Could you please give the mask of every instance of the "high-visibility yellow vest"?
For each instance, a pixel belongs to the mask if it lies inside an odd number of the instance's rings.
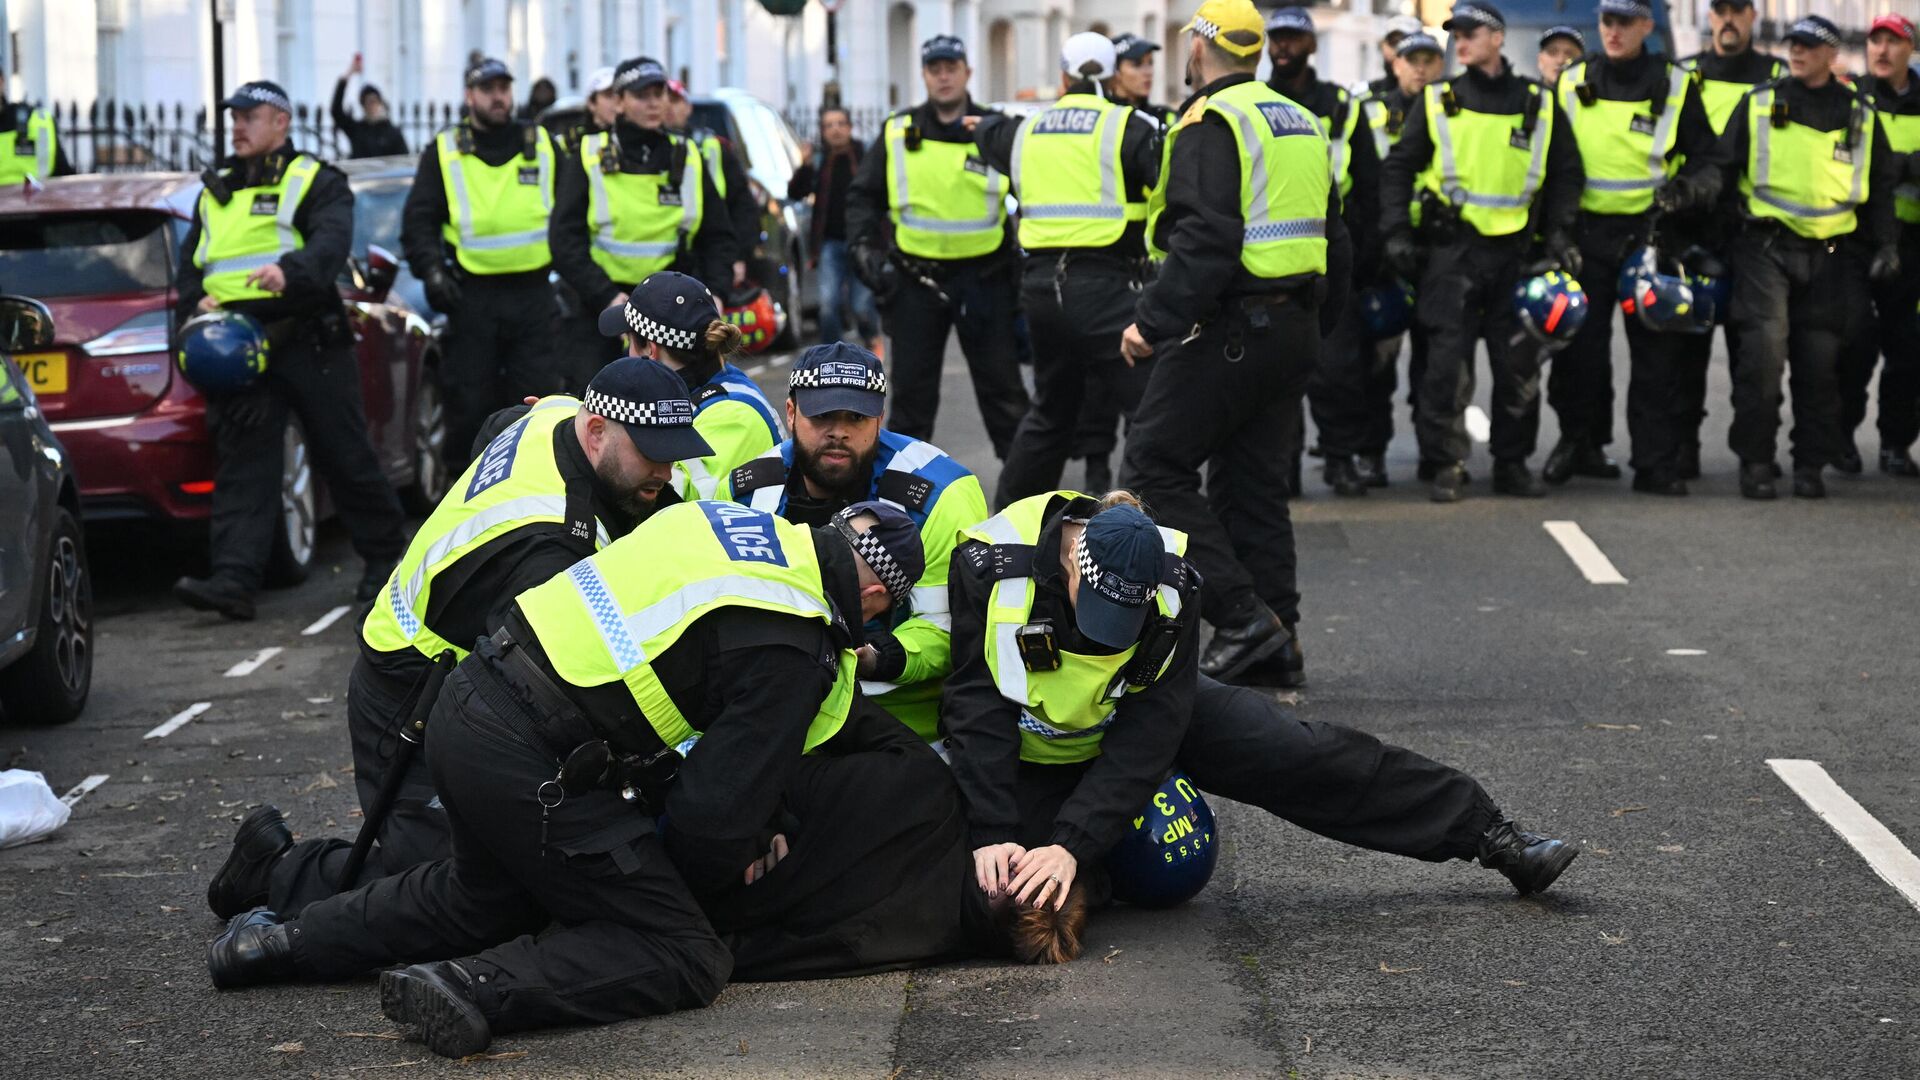
[[[1513,235],[1527,228],[1531,206],[1541,184],[1550,147],[1553,126],[1545,89],[1537,84],[1530,85],[1528,102],[1523,113],[1499,114],[1475,112],[1454,105],[1451,85],[1445,83],[1426,86],[1423,95],[1423,109],[1435,150],[1433,166],[1422,172],[1416,181],[1459,210],[1461,220],[1486,237]]]
[[[1328,141],[1317,117],[1264,84],[1250,79],[1196,102],[1164,140],[1160,180],[1149,202],[1148,237],[1150,254],[1162,259],[1166,252],[1158,246],[1158,221],[1165,208],[1171,150],[1181,131],[1209,111],[1223,118],[1234,135],[1240,163],[1241,210],[1244,222],[1240,264],[1255,276],[1272,279],[1326,271],[1326,211],[1332,185]]]
[[[1723,133],[1742,97],[1757,86],[1784,76],[1788,73],[1785,64],[1777,58],[1769,57],[1768,74],[1759,84],[1708,78],[1702,72],[1700,58],[1696,56],[1683,61],[1681,66],[1698,78],[1702,103],[1712,129],[1716,137]]]
[[[53,120],[43,111],[18,109],[15,114],[17,118],[24,112],[24,123],[17,121],[14,129],[0,134],[0,184],[16,184],[30,176],[43,181],[52,177],[56,162],[57,135]]]
[[[1066,94],[1047,109],[1019,123],[1011,156],[1013,189],[1020,202],[1019,243],[1025,249],[1103,248],[1118,241],[1130,222],[1145,222],[1148,205],[1122,189],[1125,182],[1122,153],[1125,130],[1135,110],[1089,93]]]
[[[1381,93],[1370,93],[1361,100],[1361,112],[1374,143],[1378,160],[1384,163],[1391,150],[1399,141],[1404,128],[1404,116],[1395,118]],[[1410,222],[1417,229],[1421,222],[1421,205],[1416,197],[1409,205]],[[1414,191],[1418,191],[1425,178],[1425,173],[1434,170],[1430,162],[1428,167],[1414,177]]]
[[[676,747],[700,736],[669,695],[651,666],[703,615],[728,607],[742,607],[833,623],[834,617],[810,530],[752,508],[722,501],[675,504],[656,512],[630,534],[517,598],[517,605],[559,679],[581,689],[621,682],[665,746]],[[854,652],[842,649],[835,681],[808,727],[803,750],[811,752],[838,732],[846,720],[856,689]]]
[[[1125,672],[1139,644],[1109,656],[1060,652],[1060,667],[1052,671],[1029,671],[1023,663],[1016,640],[1019,629],[1029,623],[1035,596],[1031,577],[1007,577],[996,580],[989,595],[984,638],[985,658],[1001,696],[1020,707],[1021,760],[1043,764],[1087,762],[1098,755],[1104,731],[1115,721],[1117,704],[1127,695],[1146,688],[1128,681]],[[994,517],[963,531],[964,538],[996,545],[1036,546],[1044,526],[1047,507],[1057,499],[1089,498],[1073,491],[1053,491],[1016,501]],[[1156,609],[1163,618],[1177,618],[1183,600],[1177,587],[1162,582],[1157,589]],[[1186,534],[1161,527],[1162,540],[1169,552],[1184,555]],[[1156,676],[1164,673],[1174,657],[1170,653]]]
[[[1749,125],[1749,153],[1739,184],[1748,212],[1756,218],[1777,220],[1803,238],[1827,239],[1852,232],[1857,225],[1855,209],[1867,199],[1876,112],[1856,89],[1846,87],[1854,100],[1849,124],[1826,133],[1788,119],[1782,127],[1773,126],[1771,114],[1777,90],[1771,83],[1752,92],[1745,122]]]
[[[582,139],[581,162],[588,181],[588,220],[591,237],[591,257],[616,285],[633,286],[654,272],[670,267],[684,244],[699,232],[703,221],[704,159],[691,142],[680,136],[667,134],[671,152],[684,160],[677,178],[666,170],[633,174],[619,170],[619,149],[613,132],[597,132]]]
[[[474,642],[444,641],[425,622],[435,576],[465,556],[508,533],[524,527],[562,525],[567,522],[565,484],[554,453],[554,431],[561,424],[572,423],[582,404],[575,398],[559,396],[542,399],[527,414],[498,434],[469,466],[416,533],[362,623],[362,637],[368,646],[383,653],[413,648],[429,658],[448,648],[463,659]],[[597,549],[611,542],[606,526],[596,520],[594,542]]]
[[[1004,237],[1006,178],[986,162],[971,139],[963,143],[923,139],[915,131],[911,112],[901,112],[887,119],[883,132],[887,157],[887,194],[896,247],[906,255],[918,258],[955,260],[989,255],[1000,247]]]
[[[1336,106],[1331,116],[1320,118],[1323,132],[1329,140],[1330,173],[1339,190],[1343,207],[1354,182],[1351,173],[1351,144],[1358,131],[1361,109],[1356,106],[1350,92],[1342,87],[1336,87]]]
[[[1667,79],[1663,98],[1652,101],[1615,101],[1580,93],[1586,89],[1587,61],[1579,61],[1561,75],[1555,91],[1572,129],[1586,176],[1579,207],[1586,212],[1613,215],[1639,214],[1652,208],[1655,192],[1678,170],[1679,162],[1672,157],[1678,134],[1678,123],[1691,73],[1678,64],[1666,63]]]
[[[1908,154],[1920,149],[1920,114],[1898,114],[1876,110],[1877,121],[1883,126],[1890,150],[1897,154]],[[1904,179],[1894,188],[1896,213],[1901,223],[1920,224],[1920,183]]]
[[[305,240],[294,226],[294,218],[321,166],[319,162],[305,154],[297,154],[287,163],[277,182],[234,190],[224,205],[203,189],[198,204],[202,227],[193,262],[202,270],[204,291],[222,304],[279,295],[246,282],[249,273],[277,262],[283,255],[303,248]],[[221,169],[222,176],[232,176],[233,169]]]
[[[697,148],[703,160],[703,164],[711,178],[717,194],[722,200],[726,199],[728,193],[722,141],[713,131],[702,128],[691,132],[690,137]]]
[[[526,128],[526,151],[498,166],[491,166],[475,155],[459,151],[460,133],[449,129],[436,135],[436,148],[449,212],[441,233],[464,271],[481,276],[535,271],[549,266],[548,227],[553,201],[554,146],[545,130],[536,125]]]

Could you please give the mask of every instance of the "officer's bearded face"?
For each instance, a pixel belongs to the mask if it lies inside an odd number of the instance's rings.
[[[671,462],[656,462],[640,453],[622,427],[607,422],[602,443],[603,450],[593,467],[602,490],[620,511],[630,517],[643,517],[651,512],[660,493],[673,476]]]
[[[790,421],[794,437],[795,466],[801,476],[821,493],[852,499],[866,498],[878,447],[880,419],[840,410],[809,418],[790,407]]]
[[[480,126],[489,128],[505,126],[510,121],[513,108],[512,83],[505,79],[492,79],[477,86],[468,88],[465,95],[467,107],[471,116]]]
[[[1869,70],[1875,77],[1886,80],[1907,69],[1914,51],[1914,44],[1892,31],[1882,29],[1871,32],[1867,42],[1867,57]]]
[[[1608,58],[1616,60],[1632,59],[1641,53],[1645,39],[1650,33],[1654,25],[1651,18],[1605,14],[1600,17],[1600,34],[1603,49]]]
[[[1752,5],[1730,3],[1723,0],[1711,6],[1709,16],[1713,46],[1717,54],[1724,56],[1737,54],[1746,51],[1750,45],[1757,12]]]
[[[1317,39],[1315,35],[1294,31],[1275,31],[1269,35],[1267,50],[1275,77],[1285,81],[1290,81],[1300,76],[1317,48]]]

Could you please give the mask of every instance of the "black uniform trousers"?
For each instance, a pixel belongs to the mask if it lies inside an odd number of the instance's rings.
[[[1394,399],[1398,386],[1398,363],[1403,340],[1410,342],[1413,359],[1410,363],[1409,378],[1413,378],[1413,363],[1424,375],[1426,348],[1426,332],[1416,329],[1410,334],[1364,344],[1372,350],[1372,363],[1365,382],[1364,398],[1367,421],[1366,434],[1359,452],[1370,455],[1384,455],[1390,446],[1394,432]]]
[[[1914,226],[1902,227],[1902,272],[1891,281],[1871,283],[1874,319],[1858,330],[1844,353],[1840,368],[1843,434],[1850,439],[1865,417],[1870,384],[1876,364],[1881,362],[1877,423],[1881,449],[1906,449],[1920,436],[1920,319],[1916,319],[1916,306],[1920,304],[1920,244],[1913,241]]]
[[[1244,622],[1253,616],[1262,602],[1291,627],[1300,618],[1294,535],[1288,507],[1293,457],[1301,445],[1301,402],[1319,347],[1318,303],[1310,286],[1272,297],[1230,298],[1192,341],[1159,346],[1125,449],[1121,484],[1137,492],[1163,524],[1189,534],[1187,557],[1203,575],[1202,614],[1216,626]],[[1201,490],[1201,467],[1207,468],[1205,495]]]
[[[1701,427],[1708,413],[1707,404],[1708,378],[1712,353],[1713,333],[1698,335],[1673,335],[1675,351],[1672,355],[1678,366],[1678,391],[1683,399],[1675,421],[1677,442],[1682,447],[1699,448]],[[1718,314],[1718,326],[1724,338],[1730,375],[1737,365],[1739,350],[1729,312],[1723,311]],[[1630,387],[1629,420],[1632,420],[1633,401]]]
[[[1618,303],[1617,282],[1620,268],[1627,256],[1647,242],[1650,226],[1646,215],[1604,215],[1582,212],[1577,221],[1575,237],[1583,264],[1578,278],[1589,300],[1588,316],[1575,338],[1555,355],[1547,384],[1548,401],[1557,414],[1562,439],[1586,442],[1598,448],[1612,443],[1614,397],[1611,358],[1614,312]],[[1652,333],[1630,317],[1626,322],[1630,355],[1643,356]]]
[[[1317,364],[1307,386],[1307,398],[1321,449],[1328,459],[1372,452],[1379,420],[1376,410],[1380,391],[1380,347],[1366,336],[1361,310],[1362,289],[1350,289],[1347,300],[1331,332],[1322,340]],[[1386,395],[1390,401],[1393,358],[1388,359]],[[1386,419],[1390,441],[1391,416]]]
[[[950,330],[956,332],[971,375],[975,396],[996,457],[1004,460],[1028,406],[1028,397],[1020,376],[1014,332],[1017,294],[1010,267],[996,261],[991,267],[961,267],[938,281],[939,292],[903,273],[895,294],[881,306],[882,323],[889,337],[887,358],[892,388],[888,429],[931,442],[940,399],[946,344]]]
[[[1845,446],[1838,367],[1850,335],[1870,317],[1868,280],[1863,260],[1847,248],[1849,236],[1830,241],[1805,238],[1770,223],[1749,222],[1733,243],[1732,258],[1737,268],[1730,309],[1741,352],[1733,373],[1733,417],[1728,443],[1743,463],[1773,463],[1785,380],[1791,386],[1793,403],[1792,456],[1795,468],[1820,468],[1837,460]]]
[[[448,316],[440,373],[447,406],[447,441],[444,455],[455,476],[466,468],[480,424],[495,410],[520,403],[527,396],[541,397],[561,391],[567,385],[567,350],[557,348],[552,336],[556,308],[552,287],[543,277],[532,280],[518,274],[503,280],[476,275],[461,275],[462,299],[457,309]]]
[[[1033,345],[1035,393],[1006,455],[995,496],[997,507],[1059,487],[1065,462],[1081,448],[1082,424],[1090,422],[1093,403],[1100,401],[1108,440],[1101,457],[1112,451],[1112,430],[1122,407],[1130,413],[1144,386],[1145,367],[1129,367],[1120,354],[1121,333],[1132,322],[1139,282],[1134,271],[1118,260],[1070,256],[1064,271],[1059,256],[1029,257],[1023,272],[1021,299]]]
[[[260,387],[264,414],[252,424],[237,423],[231,410],[212,405],[209,414],[218,457],[210,521],[212,571],[252,591],[261,587],[281,519],[286,426],[290,415],[300,419],[311,459],[359,555],[370,564],[398,560],[407,543],[401,506],[370,441],[361,393],[360,374],[350,340],[321,341],[331,320],[301,320],[282,338],[273,340],[271,362]],[[338,336],[348,336],[343,323]]]
[[[450,852],[450,835],[446,813],[437,798],[423,748],[416,748],[405,766],[406,773],[378,829],[377,839],[355,881],[342,880],[353,842],[337,838],[312,838],[299,841],[275,863],[269,885],[268,908],[284,916],[295,914],[312,903],[415,865],[447,857]],[[363,657],[357,658],[349,678],[346,707],[357,794],[363,813],[370,813],[400,745],[399,731],[412,715],[416,685],[421,689],[430,669],[423,659],[415,681],[376,669]]]
[[[1442,467],[1466,461],[1472,446],[1463,417],[1474,396],[1476,343],[1485,340],[1492,380],[1490,453],[1498,461],[1524,461],[1536,448],[1539,423],[1540,350],[1520,329],[1512,301],[1513,288],[1520,279],[1527,241],[1523,234],[1494,238],[1467,236],[1433,246],[1417,289],[1416,321],[1426,340],[1426,361],[1416,393],[1415,428],[1422,460]]]
[[[1462,771],[1343,725],[1300,719],[1266,692],[1223,685],[1203,675],[1198,678],[1190,725],[1174,765],[1206,793],[1257,806],[1286,821],[1342,843],[1433,862],[1477,857],[1479,841],[1499,812],[1478,781]],[[1021,843],[1031,845],[1047,844],[1055,817],[1088,766],[1022,764],[1020,781]]]
[[[453,854],[311,905],[290,923],[296,966],[307,977],[340,979],[391,964],[457,958],[474,977],[478,1006],[495,1032],[568,1024],[600,1023],[706,1005],[725,987],[733,962],[671,862],[650,818],[607,789],[561,798],[546,784],[557,774],[556,756],[523,731],[535,721],[480,657],[472,655],[448,678],[429,722],[426,751],[451,830]]]

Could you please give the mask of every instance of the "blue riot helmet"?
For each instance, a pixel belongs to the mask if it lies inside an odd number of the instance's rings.
[[[1588,316],[1589,302],[1587,295],[1576,278],[1562,270],[1550,270],[1519,282],[1514,295],[1516,315],[1526,333],[1551,353],[1570,343]]]
[[[266,332],[258,322],[246,315],[222,309],[194,316],[181,329],[176,360],[180,371],[195,388],[208,397],[220,397],[233,394],[252,386],[266,372],[269,348]]]
[[[1175,772],[1162,783],[1140,814],[1130,820],[1130,828],[1108,856],[1107,863],[1114,899],[1141,907],[1160,908],[1173,907],[1196,896],[1209,881],[1217,861],[1218,837],[1213,812],[1185,773]]]
[[[1696,304],[1701,307],[1705,321],[1724,324],[1728,321],[1731,292],[1731,273],[1725,263],[1712,253],[1696,245],[1683,252],[1680,259],[1686,270],[1686,279],[1693,292]]]
[[[1415,297],[1413,286],[1398,277],[1365,289],[1360,296],[1360,309],[1363,325],[1368,338],[1373,341],[1384,341],[1395,337],[1409,330],[1413,320]]]
[[[1707,332],[1714,323],[1713,305],[1698,303],[1685,266],[1679,261],[1664,255],[1655,247],[1647,246],[1634,251],[1623,265],[1617,284],[1621,310],[1629,318],[1637,318],[1644,325],[1654,331],[1695,334]]]

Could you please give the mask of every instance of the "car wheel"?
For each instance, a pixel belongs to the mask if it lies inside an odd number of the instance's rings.
[[[796,252],[788,252],[787,272],[783,276],[787,285],[780,300],[785,316],[781,332],[770,347],[777,351],[789,351],[799,347],[803,328],[803,292],[801,278],[801,265]]]
[[[418,515],[430,514],[444,496],[450,482],[450,473],[444,456],[447,431],[445,406],[435,373],[430,369],[424,372],[414,395],[414,416],[412,442],[414,481],[402,491],[402,498],[409,512]]]
[[[308,446],[299,417],[289,416],[284,435],[284,450],[279,519],[276,524],[273,549],[267,569],[267,584],[278,587],[297,585],[305,580],[311,568],[316,544],[317,505]]]
[[[67,508],[57,509],[53,537],[43,581],[46,587],[39,614],[35,648],[0,675],[0,698],[9,716],[34,724],[62,724],[74,720],[81,712],[89,694],[93,661],[93,640],[91,578],[79,523]]]

